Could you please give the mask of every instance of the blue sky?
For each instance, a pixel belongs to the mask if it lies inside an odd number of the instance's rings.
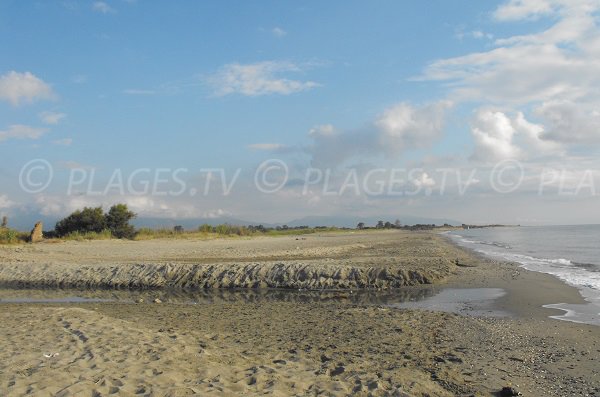
[[[4,1],[0,5],[0,192],[0,213],[10,215],[31,214],[58,218],[80,206],[128,202],[142,217],[197,218],[223,215],[275,222],[308,215],[405,213],[453,218],[470,222],[563,223],[600,222],[589,213],[597,209],[595,188],[600,119],[596,62],[600,54],[597,0],[442,1],[318,2],[159,2],[139,0],[67,1],[46,2]],[[242,169],[231,194],[183,195],[136,194],[126,189],[109,189],[103,194],[89,194],[81,183],[74,194],[67,188],[75,168],[88,175],[95,169],[95,184],[105,188],[117,169],[126,177],[139,169],[181,169],[186,188],[200,189],[204,168],[223,168],[230,179],[237,169]],[[348,170],[355,169],[361,182],[370,168],[405,169],[405,189],[421,188],[417,195],[351,194],[326,195],[320,184],[305,186],[307,168],[331,169],[332,183],[338,187],[348,181]],[[280,159],[288,166],[290,183],[267,195],[252,186],[256,168],[267,159]],[[31,193],[22,189],[22,166],[37,158],[48,162],[54,171],[51,183],[42,191]],[[496,164],[506,160],[516,160],[525,171],[518,190],[499,193],[489,181]],[[442,182],[441,169],[458,169],[465,179],[475,170],[466,193],[458,193],[458,182]]]

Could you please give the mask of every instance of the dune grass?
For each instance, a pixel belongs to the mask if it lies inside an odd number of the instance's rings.
[[[242,237],[273,236],[300,235],[321,232],[341,231],[342,229],[332,227],[322,228],[277,229],[260,229],[243,226],[239,226],[224,224],[216,226],[204,225],[195,230],[185,231],[177,231],[174,229],[160,228],[158,229],[144,228],[139,229],[134,240],[143,240],[171,238],[176,239],[205,239],[228,238]]]
[[[224,224],[214,226],[208,225],[202,225],[194,230],[183,231],[172,228],[142,228],[138,229],[133,240],[139,241],[157,239],[193,239],[208,240],[222,238],[239,238],[264,236],[268,237],[285,236],[291,236],[327,232],[343,231],[343,229],[333,227],[305,228],[291,228],[287,229],[279,228],[275,229],[257,228]],[[49,241],[81,241],[106,240],[115,238],[109,229],[98,232],[73,232],[65,236],[59,237],[53,237],[47,236]],[[26,243],[30,233],[22,232],[7,228],[0,228],[0,244],[13,244]]]
[[[78,241],[101,240],[106,240],[114,238],[110,230],[106,229],[100,232],[72,232],[65,236],[59,238],[60,240],[71,241]]]
[[[16,244],[23,243],[27,242],[28,238],[28,233],[16,231],[16,230],[8,228],[0,228],[0,244]]]

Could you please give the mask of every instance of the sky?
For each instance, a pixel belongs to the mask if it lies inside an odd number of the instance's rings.
[[[231,218],[281,223],[306,216],[364,216],[388,214],[391,219],[405,214],[454,219],[468,223],[555,224],[600,223],[600,72],[600,0],[416,1],[305,1],[194,1],[164,2],[140,0],[74,1],[2,1],[0,10],[0,214],[16,220],[34,218],[57,219],[81,207],[126,203],[141,217],[170,219]]]

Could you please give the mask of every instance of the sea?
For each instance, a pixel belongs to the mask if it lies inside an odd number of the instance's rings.
[[[553,275],[568,284],[578,289],[588,304],[567,304],[559,302],[548,303],[545,307],[563,310],[563,314],[552,317],[563,320],[600,325],[600,225],[577,225],[573,226],[534,226],[475,228],[453,231],[446,233],[460,245],[471,249],[492,258],[519,263],[524,269]]]

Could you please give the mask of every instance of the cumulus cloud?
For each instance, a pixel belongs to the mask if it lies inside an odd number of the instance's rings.
[[[339,164],[352,157],[364,157],[384,155],[393,158],[398,156],[406,150],[427,147],[441,137],[445,112],[452,104],[446,101],[442,101],[420,107],[416,107],[407,103],[401,103],[388,108],[369,125],[363,128],[347,131],[340,131],[330,124],[317,126],[310,130],[309,135],[313,142],[307,150],[312,156],[313,164],[318,165],[328,165]]]
[[[39,116],[42,121],[46,124],[54,125],[59,123],[62,119],[66,117],[66,114],[62,113],[58,113],[47,111],[45,111],[41,113],[40,112]]]
[[[474,156],[477,160],[488,161],[495,161],[508,158],[515,158],[520,156],[520,151],[513,143],[513,138],[516,131],[512,124],[510,119],[503,113],[498,111],[484,110],[480,110],[476,115],[472,123],[472,133],[476,147]]]
[[[37,128],[25,125],[16,124],[18,125],[11,125],[5,130],[0,130],[0,142],[10,139],[39,139],[47,130],[43,128]]]
[[[561,155],[561,146],[553,142],[542,139],[544,132],[544,127],[538,124],[532,123],[527,120],[522,112],[511,114],[498,110],[487,108],[482,108],[477,111],[471,122],[471,132],[474,140],[475,148],[472,159],[485,162],[493,162],[506,159],[529,159],[551,155]]]
[[[247,96],[257,96],[273,94],[288,95],[295,93],[312,89],[319,86],[318,82],[294,80],[280,76],[286,73],[297,73],[302,72],[302,68],[294,63],[277,61],[266,61],[250,64],[244,64],[234,63],[223,66],[218,72],[207,79],[208,83],[213,87],[217,96],[223,96],[231,94],[239,94]]]
[[[549,101],[544,103],[535,109],[536,114],[544,120],[548,126],[548,130],[542,134],[543,138],[555,141],[566,142],[587,142],[596,143],[600,141],[600,108],[584,104],[579,104],[572,101]]]
[[[23,102],[30,103],[39,99],[53,99],[54,95],[51,86],[46,83],[42,80],[29,72],[21,73],[14,71],[10,71],[0,77],[0,99],[5,100],[16,106]]]
[[[384,151],[390,155],[394,155],[408,148],[421,148],[429,145],[441,137],[442,133],[444,114],[447,109],[451,106],[451,102],[437,102],[420,108],[416,108],[406,103],[401,103],[385,110],[381,116],[376,120],[375,124],[379,132],[379,144]]]
[[[434,61],[425,69],[422,79],[450,82],[450,98],[456,101],[473,101],[521,112],[537,118],[543,131],[536,137],[551,144],[560,144],[567,146],[600,141],[600,120],[598,112],[600,108],[600,47],[600,29],[596,15],[600,8],[598,0],[510,0],[498,7],[492,16],[499,21],[506,22],[544,18],[551,20],[552,24],[544,30],[530,34],[500,38],[495,41],[495,47],[487,51],[473,53],[462,56]],[[495,134],[474,134],[480,146],[494,138],[500,145],[495,152],[514,152],[508,144],[509,138],[497,129]]]

